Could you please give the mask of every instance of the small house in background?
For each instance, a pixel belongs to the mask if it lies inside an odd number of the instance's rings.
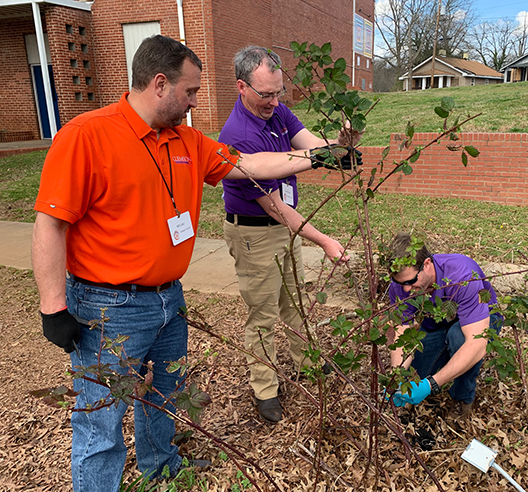
[[[522,56],[504,67],[501,71],[504,73],[504,83],[517,82],[528,81],[528,53],[527,55]]]
[[[434,81],[433,88],[468,86],[490,84],[503,83],[503,75],[489,67],[479,62],[458,58],[453,58],[442,56],[436,56],[434,66]],[[431,79],[433,67],[432,57],[413,68],[411,88],[409,85],[409,76],[408,71],[398,79],[404,81],[404,90],[422,90],[431,88]]]
[[[333,59],[344,58],[347,64],[346,72],[352,81],[350,88],[372,91],[374,31],[374,0],[330,0],[326,2],[308,2],[302,0],[114,0],[0,0],[0,142],[52,138],[58,128],[79,114],[118,101],[122,93],[131,88],[131,63],[136,50],[144,38],[158,33],[186,43],[202,60],[203,65],[201,90],[198,94],[198,107],[192,110],[192,125],[205,133],[220,131],[238,96],[232,59],[238,50],[251,44],[273,48],[281,57],[290,74],[296,65],[290,46],[291,41],[314,43],[319,46],[331,41]],[[300,100],[301,93],[285,76],[285,84],[288,91],[283,101],[289,105]]]

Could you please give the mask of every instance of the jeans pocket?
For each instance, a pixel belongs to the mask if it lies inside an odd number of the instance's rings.
[[[113,317],[113,308],[124,306],[130,301],[130,292],[115,290],[91,286],[83,286],[78,290],[77,305],[77,313],[80,318],[88,320],[92,320],[101,319],[104,313],[105,317]]]

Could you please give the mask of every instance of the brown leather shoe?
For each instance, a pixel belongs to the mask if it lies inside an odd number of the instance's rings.
[[[260,417],[264,420],[269,423],[276,423],[281,420],[282,416],[282,408],[279,399],[276,397],[268,399],[262,400],[256,399],[257,406]]]
[[[447,419],[459,422],[465,420],[470,416],[472,412],[473,402],[469,403],[465,403],[461,401],[452,400],[450,408],[448,412]]]

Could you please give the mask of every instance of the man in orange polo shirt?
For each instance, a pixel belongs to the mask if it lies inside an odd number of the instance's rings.
[[[231,164],[216,152],[221,148],[223,156],[229,156],[228,148],[181,124],[186,113],[197,105],[196,94],[200,87],[201,62],[192,51],[171,38],[155,36],[144,41],[134,57],[132,90],[117,103],[79,116],[63,127],[56,137],[45,162],[35,208],[37,212],[33,241],[33,265],[40,296],[44,336],[70,354],[72,366],[103,364],[112,364],[116,371],[127,372],[116,365],[117,358],[101,348],[101,331],[88,329],[89,320],[99,319],[103,308],[105,314],[104,335],[112,338],[125,334],[129,338],[124,344],[126,355],[138,359],[141,364],[153,361],[153,386],[167,397],[183,384],[183,377],[166,372],[166,363],[187,356],[187,324],[180,314],[185,304],[179,280],[188,268],[195,239],[204,182],[214,186],[222,179],[239,179],[247,177],[237,166],[237,159],[255,180],[282,177],[313,168],[310,159],[275,153],[230,156]],[[101,411],[72,413],[72,476],[74,492],[118,491],[127,452],[122,433],[122,419],[127,405],[122,402]],[[174,422],[163,413],[149,406],[135,405],[136,452],[139,469],[147,475],[158,476],[166,464],[175,475],[181,465],[178,447],[171,443],[175,433]],[[77,408],[85,408],[95,402],[111,401],[108,388],[76,378]],[[165,398],[149,392],[144,398],[159,406]]]

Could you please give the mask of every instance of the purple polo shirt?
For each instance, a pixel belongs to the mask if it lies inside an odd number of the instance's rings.
[[[436,284],[441,287],[430,295],[430,299],[434,305],[437,295],[442,301],[453,300],[457,305],[457,319],[462,326],[482,320],[489,316],[491,306],[497,303],[496,293],[488,280],[482,280],[485,276],[480,266],[472,259],[462,254],[434,254],[433,259],[436,275]],[[403,287],[392,281],[389,290],[391,304],[395,304],[399,299],[404,300],[412,294],[404,292]],[[451,324],[446,322],[436,323],[432,318],[426,317],[421,325],[425,330],[430,331]],[[404,324],[408,324],[408,320],[412,318],[417,309],[407,304],[408,308],[404,312],[402,318]],[[485,289],[491,293],[490,301],[486,303],[479,303],[479,291]],[[447,285],[462,282],[476,277],[480,280],[474,280],[465,285]]]
[[[250,154],[261,152],[288,152],[292,150],[290,139],[305,127],[299,120],[284,104],[280,103],[269,120],[259,118],[251,113],[243,104],[239,97],[219,136],[219,141],[233,146],[240,152]],[[265,195],[251,180],[223,180],[225,209],[227,213],[252,216],[268,215],[255,200]],[[269,192],[279,189],[282,197],[282,183],[287,183],[293,187],[294,201],[294,209],[297,205],[298,196],[296,175],[292,175],[286,178],[274,180],[262,180],[258,182],[263,189]]]

